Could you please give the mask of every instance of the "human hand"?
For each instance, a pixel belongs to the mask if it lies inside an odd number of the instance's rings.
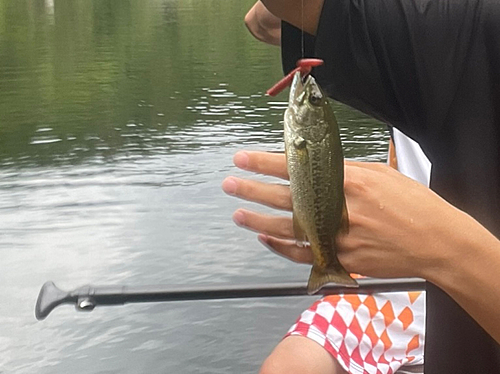
[[[304,31],[315,36],[323,6],[324,0],[308,0],[307,2],[303,2],[303,0],[261,0],[264,6],[276,17],[287,22]]]
[[[406,177],[384,164],[346,161],[345,172],[345,192],[350,224],[349,233],[340,235],[337,239],[339,260],[348,271],[376,277],[395,277],[414,276],[425,277],[444,262],[450,251],[444,250],[448,243],[446,238],[453,236],[453,231],[465,225],[464,214],[446,202],[426,187]],[[232,217],[238,225],[260,233],[259,240],[270,249],[293,261],[301,263],[312,263],[312,255],[309,249],[298,246],[294,238],[292,218],[261,214],[239,208]],[[227,177],[222,186],[226,193],[281,210],[291,211],[292,207],[290,191],[287,186],[231,177]],[[288,180],[284,155],[264,152],[238,152],[234,158],[235,165],[242,169]]]
[[[298,263],[312,263],[312,254],[309,248],[297,246],[293,230],[293,225],[291,217],[261,214],[244,209],[238,209],[233,215],[233,219],[237,225],[260,233],[258,237],[259,241],[278,254]],[[281,184],[274,184],[233,177],[227,177],[222,184],[223,190],[228,194],[280,210],[291,211],[292,207],[291,194],[288,186]],[[233,159],[234,164],[241,169],[265,175],[277,177],[283,180],[288,180],[288,173],[284,154],[261,152],[237,152]]]

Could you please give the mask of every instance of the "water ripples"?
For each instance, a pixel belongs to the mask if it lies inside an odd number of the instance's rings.
[[[214,88],[203,88],[193,91],[192,96],[183,116],[188,118],[188,122],[178,123],[175,119],[156,111],[154,105],[143,100],[137,104],[151,113],[149,117],[144,114],[142,120],[104,126],[96,133],[78,133],[60,134],[54,126],[38,126],[29,140],[29,145],[33,148],[30,154],[18,157],[0,159],[0,165],[5,168],[29,166],[43,161],[62,164],[72,164],[86,159],[85,163],[105,165],[112,161],[120,162],[124,160],[133,161],[168,154],[207,152],[217,152],[220,147],[248,146],[277,143],[281,143],[283,134],[283,115],[288,102],[270,98],[260,93],[244,95],[232,91],[227,83],[220,83]],[[366,149],[371,148],[370,155],[378,154],[377,158],[384,158],[387,147],[387,132],[372,120],[339,104],[335,104],[335,110],[341,126],[341,133],[346,157],[357,158],[367,154]]]
[[[134,285],[169,284],[198,285],[306,281],[310,269],[279,258],[258,243],[255,233],[237,228],[231,220],[232,212],[241,207],[267,213],[271,210],[226,196],[219,185],[227,175],[250,176],[232,165],[233,154],[240,149],[283,150],[283,116],[287,103],[286,94],[271,99],[262,92],[280,77],[279,51],[251,40],[241,21],[253,2],[222,2],[213,0],[98,2],[57,2],[50,0],[30,3],[0,0],[0,22],[6,24],[0,36],[0,250],[2,254],[0,285],[2,331],[0,335],[0,371],[22,374],[83,371],[94,374],[158,372],[167,373],[256,373],[263,358],[280,339],[300,311],[310,304],[310,298],[189,302],[131,305],[113,308],[99,307],[90,314],[77,313],[69,306],[57,308],[44,322],[36,322],[32,313],[37,293],[44,281],[51,280],[67,291],[85,285]],[[382,125],[337,103],[334,107],[339,123],[346,158],[384,162],[387,150],[387,131]],[[251,176],[259,180],[277,182],[271,177]]]

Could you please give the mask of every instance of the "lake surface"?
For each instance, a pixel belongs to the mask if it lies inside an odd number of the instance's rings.
[[[311,297],[141,304],[97,308],[91,313],[77,313],[71,306],[58,307],[43,323],[34,319],[34,304],[42,283],[50,279],[66,291],[85,285],[193,285],[266,283],[307,280],[310,267],[297,265],[275,256],[258,243],[255,234],[234,226],[230,214],[239,207],[263,209],[224,195],[219,186],[227,175],[249,176],[233,168],[232,155],[238,150],[281,150],[286,92],[275,98],[266,97],[263,92],[282,77],[279,49],[257,42],[247,32],[242,20],[253,1],[205,0],[0,0],[0,299],[0,373],[253,373],[299,314],[315,300]],[[383,125],[342,105],[335,105],[347,158],[385,161],[388,136]]]

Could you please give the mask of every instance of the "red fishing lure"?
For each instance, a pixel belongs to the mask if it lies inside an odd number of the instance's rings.
[[[270,96],[275,96],[281,92],[286,88],[291,85],[294,76],[297,71],[300,71],[303,78],[311,72],[312,68],[322,65],[325,62],[321,59],[307,58],[305,59],[301,59],[297,61],[297,68],[294,69],[272,87],[267,90],[266,94]]]

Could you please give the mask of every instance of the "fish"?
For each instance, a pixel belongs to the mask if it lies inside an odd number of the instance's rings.
[[[284,116],[284,138],[287,167],[289,177],[293,211],[293,224],[294,234],[298,243],[308,243],[313,253],[313,264],[307,287],[308,294],[314,294],[327,283],[335,283],[356,288],[359,284],[352,278],[339,261],[337,257],[336,238],[338,234],[348,232],[349,222],[343,186],[344,182],[344,159],[338,124],[327,97],[312,75],[308,75],[303,79],[300,72],[296,72],[290,90],[288,106]]]

